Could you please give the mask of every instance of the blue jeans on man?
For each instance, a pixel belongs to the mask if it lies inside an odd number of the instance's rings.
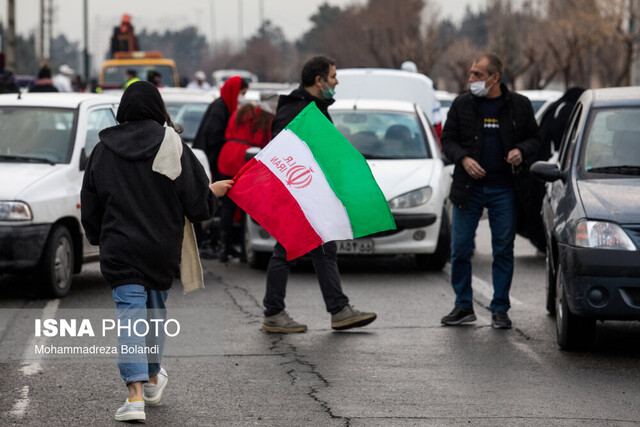
[[[166,301],[168,294],[168,290],[160,291],[148,289],[138,284],[116,286],[112,292],[113,298],[116,305],[116,316],[120,326],[131,325],[130,329],[120,329],[118,335],[118,365],[122,379],[128,384],[135,382],[146,382],[160,372],[162,355],[166,337],[164,333],[164,321],[166,321]],[[157,345],[158,353],[142,354],[122,354],[121,350],[123,345],[129,348],[153,348]],[[135,321],[143,318],[149,325],[148,333],[143,333],[147,330],[143,322],[139,322],[138,327],[134,329]],[[148,319],[164,319],[161,323],[148,322]],[[156,325],[158,325],[158,333],[156,337]]]
[[[454,305],[468,309],[472,309],[473,305],[472,294],[472,266],[471,259],[474,248],[475,234],[484,208],[488,208],[488,213],[493,254],[492,275],[494,294],[490,306],[491,312],[502,311],[506,312],[510,307],[509,294],[514,268],[514,256],[513,252],[516,226],[516,216],[513,187],[473,186],[470,191],[466,206],[462,209],[454,205],[453,209],[451,255],[451,282],[457,297]]]

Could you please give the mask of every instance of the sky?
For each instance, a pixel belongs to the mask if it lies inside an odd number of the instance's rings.
[[[88,6],[89,28],[89,51],[97,57],[103,57],[109,46],[109,40],[114,26],[118,25],[123,12],[131,15],[133,24],[137,32],[143,28],[163,32],[168,29],[177,30],[192,25],[196,26],[208,41],[238,40],[252,36],[259,27],[261,15],[283,29],[286,38],[291,41],[297,39],[312,26],[309,19],[323,3],[344,7],[354,4],[362,4],[367,0],[149,0],[86,0]],[[55,36],[62,33],[70,40],[81,42],[83,35],[83,7],[85,0],[53,0],[54,8],[53,31]],[[40,0],[15,0],[16,8],[16,26],[17,32],[24,35],[38,31],[39,21]],[[486,0],[429,0],[439,7],[441,17],[460,21],[468,4],[475,9],[485,4]],[[7,17],[7,0],[0,0],[0,20],[6,27]]]

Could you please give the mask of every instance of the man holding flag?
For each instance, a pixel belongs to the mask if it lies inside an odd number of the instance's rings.
[[[306,332],[307,326],[294,321],[285,311],[286,286],[292,260],[307,253],[311,256],[327,310],[331,315],[331,328],[339,330],[368,325],[376,319],[376,313],[362,312],[349,305],[348,297],[343,293],[337,263],[337,246],[334,240],[351,239],[396,227],[383,194],[377,185],[365,160],[344,138],[332,124],[328,109],[333,102],[334,89],[337,83],[335,62],[325,57],[317,56],[306,62],[302,70],[301,86],[288,95],[280,97],[272,128],[274,139],[236,175],[234,190],[228,194],[244,210],[265,228],[277,241],[267,271],[263,330],[274,333]]]

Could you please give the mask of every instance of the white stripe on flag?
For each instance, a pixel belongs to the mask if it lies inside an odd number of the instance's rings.
[[[325,242],[335,240],[353,239],[353,234],[350,222],[345,207],[332,190],[309,148],[296,134],[289,130],[283,130],[254,158],[261,162],[278,178],[297,201],[312,227]]]

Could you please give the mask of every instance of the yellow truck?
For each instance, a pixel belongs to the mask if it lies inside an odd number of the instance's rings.
[[[100,74],[99,81],[99,85],[102,90],[122,88],[127,80],[126,73],[129,70],[134,70],[140,80],[149,80],[151,75],[155,72],[160,74],[161,78],[161,85],[165,87],[179,87],[179,78],[177,68],[175,63],[172,59],[164,58],[161,52],[151,51],[134,51],[132,52],[116,52],[113,59],[104,61]]]

